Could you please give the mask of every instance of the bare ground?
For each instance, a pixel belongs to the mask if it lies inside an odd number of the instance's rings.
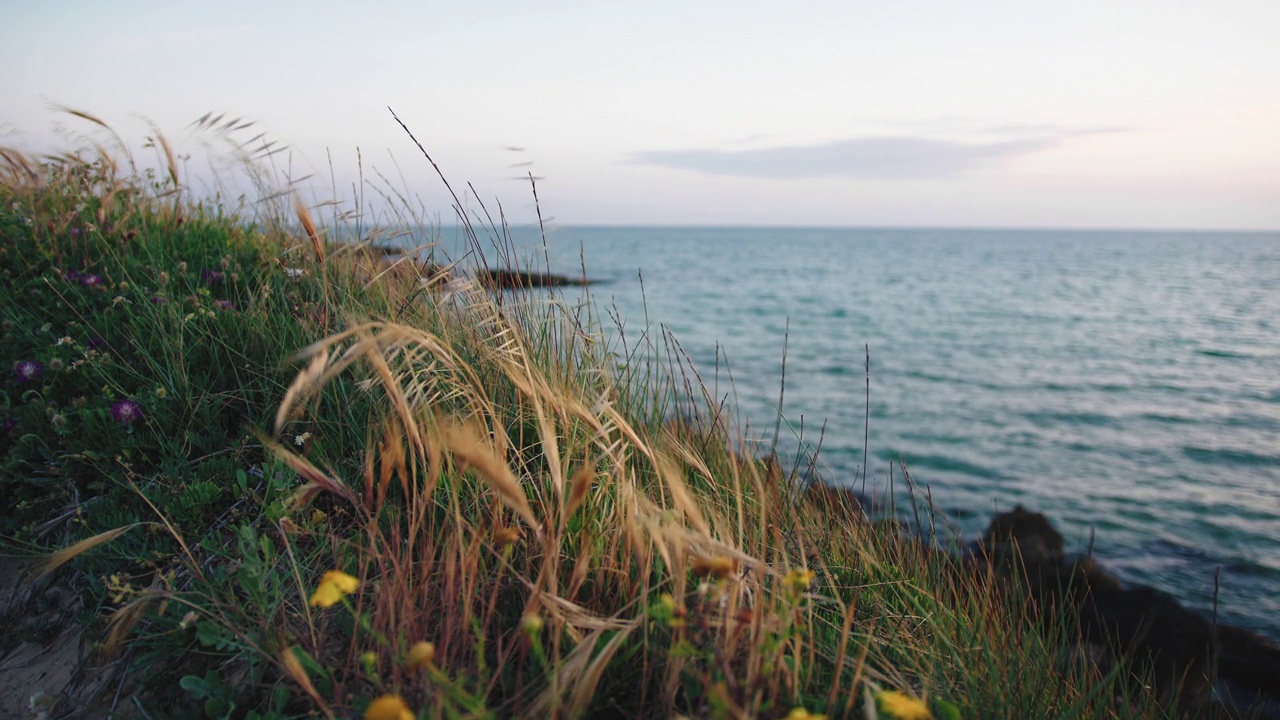
[[[114,663],[101,667],[92,662],[95,653],[77,616],[81,606],[75,595],[67,589],[51,584],[49,578],[35,579],[25,571],[25,561],[10,557],[0,557],[0,670],[0,718],[53,720],[67,718],[122,718],[136,716],[121,691],[125,689]]]

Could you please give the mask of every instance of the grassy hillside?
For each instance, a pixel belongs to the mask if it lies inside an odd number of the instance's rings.
[[[1074,649],[1066,623],[1040,616],[994,579],[918,543],[897,522],[870,523],[829,494],[805,496],[785,467],[730,436],[723,412],[661,342],[653,352],[609,345],[592,311],[542,291],[494,293],[467,282],[423,283],[424,267],[378,252],[369,242],[331,243],[305,207],[281,195],[249,215],[188,195],[168,145],[157,135],[161,172],[135,171],[128,159],[103,151],[40,159],[5,150],[0,163],[0,368],[0,488],[4,550],[29,564],[10,605],[0,651],[53,644],[65,622],[87,625],[81,680],[34,701],[39,710],[133,717],[765,717],[1173,717],[1118,666],[1105,675]],[[9,673],[2,687],[26,704],[32,686]],[[503,243],[502,223],[472,233]]]

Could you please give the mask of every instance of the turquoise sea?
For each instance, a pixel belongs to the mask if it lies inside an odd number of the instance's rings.
[[[566,227],[547,232],[545,251],[537,231],[515,230],[519,250],[554,272],[581,275],[584,261],[596,305],[617,310],[633,342],[648,323],[671,330],[708,382],[727,394],[731,368],[740,420],[755,438],[772,439],[786,342],[783,448],[794,453],[802,421],[805,445],[821,445],[819,468],[831,481],[861,488],[865,432],[869,449],[867,490],[883,496],[891,465],[904,461],[918,485],[928,487],[939,519],[971,537],[980,533],[993,514],[1020,503],[1045,513],[1066,537],[1069,551],[1084,553],[1094,532],[1094,554],[1126,582],[1153,585],[1207,614],[1212,610],[1215,572],[1221,568],[1219,619],[1280,638],[1280,233],[1013,230],[628,227]],[[867,347],[870,353],[870,425],[864,426]]]

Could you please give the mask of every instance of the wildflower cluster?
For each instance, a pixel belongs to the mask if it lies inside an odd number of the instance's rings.
[[[229,243],[223,230],[191,224],[178,236],[155,231],[156,208],[138,208],[146,197],[103,162],[42,169],[39,189],[19,188],[15,200],[10,182],[19,176],[0,174],[0,246],[0,402],[0,494],[11,500],[11,512],[0,520],[0,534],[16,533],[48,520],[47,511],[73,501],[95,504],[99,512],[74,519],[72,525],[103,531],[137,516],[127,483],[115,484],[103,476],[116,462],[143,476],[161,466],[180,468],[193,458],[231,458],[230,445],[244,442],[244,427],[268,413],[265,386],[278,382],[256,377],[258,368],[275,366],[287,346],[299,345],[277,329],[272,338],[254,326],[243,326],[239,336],[259,338],[242,348],[224,340],[228,324],[239,321],[259,277],[244,269],[263,267],[267,258],[251,243]],[[214,499],[231,491],[211,489],[201,476],[235,471],[216,462],[189,466],[191,475],[159,505],[176,521],[216,510]],[[166,458],[154,433],[167,434],[184,458]],[[172,227],[173,202],[165,202],[163,211]],[[182,323],[187,312],[207,321]],[[15,157],[0,152],[0,167]],[[183,308],[182,298],[194,298],[194,307]],[[55,483],[48,480],[49,467],[59,476]]]
[[[353,576],[338,570],[331,570],[324,573],[311,596],[310,605],[321,608],[331,608],[359,589],[359,580]],[[413,720],[416,716],[401,694],[394,692],[378,696],[367,705],[363,715],[364,720]],[[399,664],[406,670],[416,673],[434,672],[436,653],[435,645],[428,641],[417,641],[411,645]],[[361,663],[367,675],[377,683],[378,677],[376,672],[377,654],[371,650],[361,654]],[[357,625],[382,644],[389,645],[387,639],[369,628],[368,617],[357,615]],[[448,679],[439,673],[435,673],[436,679],[448,685]]]

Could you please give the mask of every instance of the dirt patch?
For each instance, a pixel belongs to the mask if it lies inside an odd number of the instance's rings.
[[[0,558],[0,622],[6,629],[0,640],[0,718],[47,719],[124,717],[110,709],[118,703],[118,692],[100,702],[114,674],[112,667],[94,667],[89,661],[93,653],[86,640],[84,630],[76,616],[81,608],[78,598],[67,589],[49,585],[47,581],[32,582],[32,577],[24,572],[24,561],[12,558]]]

